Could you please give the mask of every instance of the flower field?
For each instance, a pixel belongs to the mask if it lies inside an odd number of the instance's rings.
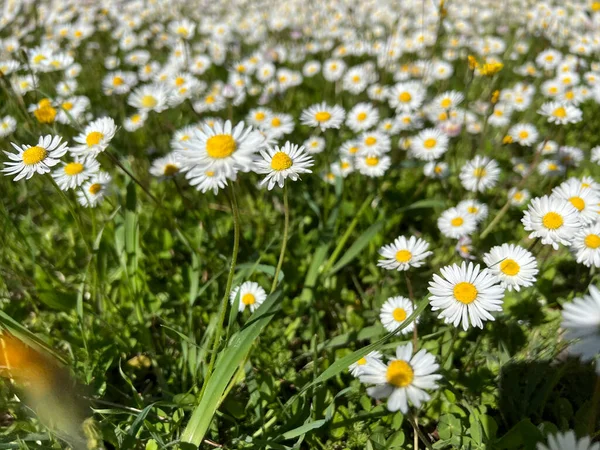
[[[592,0],[367,0],[363,1],[179,0],[5,0],[0,6],[0,233],[0,449],[263,449],[286,450],[483,449],[600,450],[600,1]]]

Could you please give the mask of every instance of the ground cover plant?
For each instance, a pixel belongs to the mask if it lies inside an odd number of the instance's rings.
[[[600,449],[600,168],[600,1],[563,0],[260,1],[230,0],[34,1],[7,0],[1,4],[0,39],[1,254],[0,262],[0,449],[369,449]]]

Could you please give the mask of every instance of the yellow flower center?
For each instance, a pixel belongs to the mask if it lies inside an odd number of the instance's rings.
[[[367,114],[364,112],[362,112],[357,115],[357,120],[360,122],[364,121],[367,118]]]
[[[87,135],[86,140],[88,147],[91,147],[100,143],[104,136],[101,132],[93,131]]]
[[[400,101],[405,103],[411,101],[412,97],[410,93],[408,92],[401,92],[403,93],[399,94],[398,98]]]
[[[350,149],[348,150],[350,154],[356,154],[358,151],[358,147],[350,147],[352,148],[348,148]]]
[[[185,83],[185,79],[182,77],[177,77],[175,80],[175,85],[179,87],[180,86],[181,86]]]
[[[176,31],[178,35],[187,35],[187,29],[184,27],[183,26],[179,26]]]
[[[453,293],[456,300],[464,304],[469,304],[475,301],[478,294],[476,287],[472,283],[466,282],[461,282],[456,284],[453,290]]]
[[[342,162],[340,167],[343,169],[347,169],[351,166],[350,165],[348,162],[344,161],[345,162]]]
[[[481,178],[485,176],[486,175],[486,171],[485,168],[479,167],[473,171],[473,175],[478,178]]]
[[[210,157],[220,159],[228,157],[235,151],[237,146],[235,141],[231,135],[215,135],[208,139],[206,143],[206,148],[207,152]]]
[[[517,275],[520,271],[520,266],[517,262],[512,259],[506,259],[500,263],[500,271],[506,275],[512,276]]]
[[[379,158],[375,156],[370,156],[365,159],[365,163],[369,166],[376,166],[379,162]]]
[[[26,165],[33,165],[39,163],[45,159],[47,153],[46,149],[38,146],[34,146],[24,151],[22,155],[23,163]]]
[[[38,55],[37,55],[33,58],[33,62],[37,64],[38,64],[42,61],[46,59],[46,57],[44,55],[40,54]]]
[[[284,152],[280,151],[274,154],[271,161],[271,167],[273,170],[280,171],[288,169],[293,165],[292,159]]]
[[[113,85],[116,86],[120,86],[124,84],[124,80],[123,78],[119,76],[115,76],[113,79]]]
[[[88,189],[91,194],[94,195],[98,194],[101,190],[102,189],[102,185],[99,183],[94,183]]]
[[[452,102],[451,101],[449,98],[444,98],[440,103],[443,108],[448,108],[450,107]]]
[[[572,100],[574,97],[574,93],[571,89],[571,91],[567,91],[565,94],[565,98],[569,100]]]
[[[257,301],[256,300],[255,296],[251,293],[247,293],[242,296],[241,300],[244,305],[251,305],[255,303]]]
[[[148,108],[153,108],[157,105],[158,101],[157,100],[154,96],[150,95],[144,95],[141,100],[141,103],[143,107]]]
[[[164,173],[164,176],[172,176],[176,174],[179,170],[179,169],[176,165],[172,164],[168,164],[166,165],[165,165],[163,173]]]
[[[464,219],[461,217],[455,217],[455,218],[451,220],[451,225],[455,227],[459,227],[460,226],[464,223]]]
[[[393,360],[389,365],[387,369],[386,376],[387,382],[392,385],[398,387],[405,387],[411,384],[414,378],[414,373],[412,368],[408,362],[401,360]]]
[[[526,139],[529,135],[529,133],[525,130],[524,130],[519,133],[519,138],[522,139]]]
[[[395,308],[392,314],[395,321],[400,322],[401,322],[405,320],[407,316],[407,312],[402,308]]]
[[[563,107],[559,107],[554,110],[552,114],[554,117],[561,118],[565,118],[567,114],[566,113],[566,109]]]
[[[325,122],[331,119],[331,115],[330,113],[325,111],[320,111],[322,112],[317,112],[315,115],[315,120],[317,120],[319,122]]]
[[[255,119],[259,121],[261,121],[265,119],[265,114],[262,112],[257,112],[255,115]]]
[[[517,201],[519,201],[523,199],[523,194],[521,192],[517,192],[513,195],[513,199]]]
[[[53,123],[57,112],[51,105],[50,100],[44,99],[39,102],[38,107],[39,108],[34,111],[34,115],[40,123]]]
[[[582,211],[585,207],[585,202],[581,197],[575,196],[576,197],[571,197],[569,200],[574,207],[579,211]]]
[[[400,250],[396,253],[395,257],[396,261],[401,262],[399,263],[404,263],[408,262],[412,258],[412,254],[410,251],[406,250]]]
[[[65,102],[62,104],[62,108],[67,111],[70,111],[73,107],[73,103],[69,102]]]
[[[367,362],[366,358],[364,357],[362,358],[361,358],[357,361],[357,365],[360,365],[361,366],[366,364]]]
[[[557,213],[553,212],[549,212],[544,215],[542,219],[543,226],[548,229],[555,230],[559,228],[563,225],[563,219],[561,215]]]
[[[272,119],[271,124],[274,127],[279,127],[281,124],[281,120],[278,118],[276,117]]]
[[[131,121],[132,123],[136,123],[140,121],[141,120],[141,116],[138,114],[136,114],[131,117]]]
[[[376,144],[377,140],[375,137],[371,136],[370,136],[366,138],[364,142],[366,146],[371,146],[375,144]]]
[[[430,149],[434,147],[435,146],[437,142],[435,139],[431,138],[424,140],[423,144],[426,149]]]
[[[80,173],[84,170],[84,168],[83,164],[76,162],[72,162],[64,166],[64,171],[67,175],[72,176],[76,175]]]
[[[549,171],[554,171],[558,170],[558,166],[556,164],[552,163],[549,163],[547,167]]]
[[[587,236],[586,236],[584,240],[586,247],[593,249],[600,247],[600,236],[599,236],[595,234],[591,234]]]

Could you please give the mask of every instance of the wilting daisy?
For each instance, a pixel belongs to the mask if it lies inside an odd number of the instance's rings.
[[[438,388],[437,381],[443,377],[436,373],[439,368],[434,356],[423,349],[413,355],[412,343],[402,346],[398,346],[396,350],[396,358],[390,360],[387,366],[377,359],[373,359],[363,370],[359,378],[362,383],[377,385],[367,389],[367,394],[376,399],[388,398],[387,405],[388,410],[394,412],[400,410],[404,415],[408,412],[409,402],[417,408],[425,401],[431,398],[425,390],[433,390]]]
[[[536,280],[536,276],[538,272],[536,259],[530,252],[519,246],[505,243],[500,246],[492,247],[489,252],[484,255],[483,259],[489,270],[493,275],[499,279],[502,286],[510,291],[514,288],[516,291],[520,291],[520,287],[527,287],[532,285]]]
[[[151,111],[160,112],[164,111],[168,106],[169,90],[163,83],[153,83],[155,84],[144,85],[139,87],[128,96],[128,104],[142,112],[147,113]]]
[[[405,271],[412,267],[419,267],[423,265],[425,258],[432,254],[429,250],[429,243],[423,239],[412,236],[408,239],[403,236],[399,236],[392,244],[384,245],[378,252],[384,259],[379,260],[377,265],[386,269],[391,270]]]
[[[363,369],[371,360],[375,359],[381,361],[382,356],[381,352],[377,351],[373,351],[368,354],[349,366],[349,370],[354,377],[359,377],[363,373]]]
[[[324,103],[311,106],[303,111],[300,117],[301,123],[312,127],[319,127],[323,130],[330,128],[339,128],[344,120],[345,116],[345,112],[343,108],[337,105],[331,107]]]
[[[428,161],[434,160],[439,158],[447,151],[449,140],[447,136],[438,129],[427,129],[421,131],[418,135],[413,138],[411,142],[411,150],[415,157],[421,160]]]
[[[570,430],[564,433],[557,433],[554,435],[549,435],[547,445],[540,443],[537,444],[536,450],[600,450],[600,443],[593,444],[590,437],[586,436],[578,440],[573,430]]]
[[[494,187],[500,174],[500,169],[498,163],[494,160],[484,156],[477,155],[474,159],[466,162],[462,168],[459,176],[462,184],[465,189],[474,192],[482,192],[490,188]]]
[[[561,327],[566,330],[565,339],[576,341],[569,346],[569,352],[575,355],[579,355],[583,361],[590,361],[598,358],[600,346],[600,291],[596,286],[590,285],[589,290],[590,295],[583,296],[583,298],[577,297],[571,302],[564,304],[563,306]],[[597,362],[596,369],[600,369]]]
[[[595,224],[584,227],[574,236],[571,246],[571,250],[574,252],[577,262],[583,264],[588,267],[600,267],[600,223],[595,223]]]
[[[468,329],[470,325],[482,328],[485,320],[495,320],[489,312],[501,311],[505,289],[498,284],[498,280],[486,269],[481,270],[479,265],[474,266],[472,262],[467,263],[463,262],[460,266],[454,264],[440,269],[441,275],[433,274],[433,281],[429,281],[430,302],[433,311],[441,310],[438,317],[444,319],[446,323],[451,323],[457,328],[461,323],[464,330]]]
[[[83,184],[77,192],[77,199],[80,204],[85,207],[95,207],[101,203],[107,191],[109,185],[112,179],[110,175],[104,172],[98,172],[88,181]]]
[[[470,214],[463,210],[458,208],[449,208],[448,210],[444,211],[438,219],[437,224],[441,232],[444,236],[456,239],[472,234],[476,230],[477,224],[474,215]]]
[[[239,291],[239,311],[241,312],[248,308],[253,312],[267,299],[267,295],[264,289],[256,282],[246,281],[232,290],[230,296],[230,301],[233,306]]]
[[[533,198],[524,214],[522,221],[525,231],[531,231],[528,238],[541,238],[542,244],[551,245],[555,250],[559,248],[559,244],[569,246],[575,234],[580,228],[579,212],[573,207],[569,201],[555,197],[542,196],[544,197]]]
[[[203,170],[224,175],[228,178],[234,180],[238,171],[249,172],[252,168],[253,158],[258,150],[262,147],[265,139],[261,133],[252,129],[252,127],[245,127],[243,122],[238,123],[234,128],[229,120],[224,123],[216,122],[213,128],[205,124],[201,130],[196,130],[194,136],[188,141],[187,150],[177,152],[177,157],[180,161],[183,169],[187,170],[195,166]]]
[[[558,124],[577,123],[581,121],[582,117],[582,111],[578,108],[572,105],[566,103],[553,101],[544,103],[538,111],[540,115],[547,117],[548,122]]]
[[[6,163],[2,172],[8,175],[15,175],[14,182],[24,178],[29,179],[36,173],[42,174],[49,173],[52,167],[58,164],[60,159],[68,150],[68,142],[62,142],[62,137],[58,136],[47,135],[39,138],[37,145],[33,146],[29,145],[23,145],[19,148],[16,144],[11,142],[17,153],[4,152],[11,161]]]
[[[180,170],[180,164],[176,159],[174,153],[172,152],[163,157],[157,159],[153,161],[152,165],[149,170],[152,175],[156,177],[163,178],[170,178],[176,175]]]
[[[598,220],[600,212],[600,196],[592,189],[587,188],[582,185],[581,181],[575,178],[570,178],[552,190],[552,195],[567,201],[571,203],[576,208],[579,213],[579,218],[582,225],[589,224]]]
[[[116,132],[117,128],[113,119],[109,117],[103,117],[94,121],[87,125],[83,132],[78,135],[74,139],[79,145],[73,147],[70,151],[72,155],[87,158],[94,158],[108,147]]]
[[[260,152],[262,159],[255,161],[255,172],[268,175],[261,181],[261,185],[267,184],[268,189],[270,190],[277,184],[281,189],[284,185],[285,178],[289,178],[293,181],[299,180],[299,174],[313,172],[309,169],[314,163],[313,159],[305,152],[305,148],[292,144],[288,141],[281,147],[277,146],[269,148]]]
[[[62,166],[57,168],[52,172],[52,176],[61,190],[73,189],[80,186],[98,172],[100,168],[99,162],[92,158],[85,160],[76,158],[74,161],[69,163],[63,162]]]
[[[386,302],[382,306],[380,313],[380,319],[384,327],[388,332],[392,332],[398,329],[407,318],[413,313],[413,309],[411,301],[407,298],[400,296],[388,298]],[[410,323],[399,332],[402,334],[406,334],[413,331],[415,322]]]

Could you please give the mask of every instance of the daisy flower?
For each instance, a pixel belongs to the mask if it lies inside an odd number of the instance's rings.
[[[379,177],[384,175],[384,174],[391,165],[391,158],[386,155],[380,156],[370,155],[362,156],[362,155],[356,158],[356,168],[360,173],[369,177]]]
[[[498,163],[494,160],[484,156],[477,155],[473,160],[467,161],[461,170],[459,177],[464,188],[469,191],[474,192],[482,192],[495,186],[500,173],[500,169]]]
[[[505,289],[498,284],[498,280],[486,269],[481,270],[479,265],[474,266],[472,262],[467,263],[463,262],[460,266],[454,264],[440,269],[441,275],[433,274],[433,281],[429,281],[430,302],[433,311],[442,310],[437,318],[443,318],[446,323],[451,323],[457,328],[462,322],[462,327],[465,331],[469,328],[469,324],[476,327],[483,328],[483,321],[495,319],[489,312],[501,311]]]
[[[80,145],[72,147],[70,151],[73,156],[79,156],[85,158],[94,158],[108,147],[116,132],[117,128],[113,119],[109,117],[102,117],[88,124],[82,133],[75,137],[74,141]]]
[[[356,133],[370,129],[379,121],[379,113],[373,105],[369,103],[359,103],[349,111],[346,120],[346,124],[350,129]]]
[[[530,252],[519,246],[505,243],[500,246],[492,247],[489,252],[484,255],[483,259],[489,270],[493,275],[499,279],[502,286],[510,291],[514,288],[516,291],[520,291],[520,287],[527,287],[532,285],[536,280],[536,276],[538,272],[536,259]]]
[[[150,174],[156,177],[163,178],[171,178],[175,176],[180,170],[180,165],[178,161],[177,161],[173,152],[171,152],[165,156],[157,159],[153,163],[149,170]]]
[[[476,222],[479,223],[486,219],[488,215],[488,209],[487,205],[480,202],[476,200],[462,200],[455,208],[462,210],[468,214],[473,216]]]
[[[540,443],[537,444],[536,450],[600,450],[600,443],[593,444],[590,437],[585,437],[578,440],[573,430],[570,430],[564,433],[558,433],[554,435],[549,435],[547,445]]]
[[[600,209],[600,196],[592,189],[587,188],[582,185],[581,181],[575,178],[570,178],[552,190],[552,195],[571,203],[579,213],[579,218],[582,225],[589,224],[598,220]]]
[[[294,130],[295,124],[293,117],[288,114],[275,113],[277,114],[271,114],[268,119],[259,127],[270,136],[275,139],[279,139],[285,135],[290,133]]]
[[[372,360],[376,360],[381,361],[382,356],[381,352],[377,351],[373,351],[349,366],[350,373],[355,377],[359,377],[363,372],[363,368]]]
[[[533,145],[537,140],[539,136],[538,132],[534,126],[530,124],[517,124],[512,126],[508,132],[508,134],[512,139],[512,140],[520,145],[529,147]]]
[[[424,175],[430,178],[438,179],[442,179],[446,178],[449,174],[449,168],[447,163],[443,162],[429,161],[431,162],[426,163],[423,169]]]
[[[379,260],[377,266],[390,270],[404,271],[412,267],[421,267],[424,263],[424,259],[434,253],[429,250],[429,243],[423,239],[412,236],[407,240],[404,236],[400,236],[392,243],[384,246],[380,248],[379,253],[384,259]]]
[[[432,104],[436,109],[445,110],[451,109],[457,107],[464,99],[464,94],[460,92],[456,91],[450,91],[440,94],[433,99]]]
[[[399,82],[390,89],[387,94],[390,107],[395,109],[398,111],[413,111],[419,108],[422,104],[425,98],[426,92],[424,86],[419,82],[415,81]]]
[[[37,145],[33,146],[29,145],[21,145],[21,148],[14,143],[10,143],[18,153],[4,152],[12,162],[6,162],[3,171],[7,176],[15,175],[14,182],[24,178],[29,179],[36,173],[42,174],[49,173],[53,167],[59,163],[59,159],[67,152],[68,148],[67,142],[62,142],[62,137],[58,136],[47,135],[39,138]]]
[[[574,252],[577,262],[583,264],[588,267],[600,267],[600,223],[595,223],[595,224],[587,226],[580,230],[573,239],[571,249]]]
[[[167,87],[161,83],[153,83],[155,84],[144,85],[139,87],[132,92],[128,98],[128,104],[142,112],[147,113],[151,111],[160,112],[164,111],[168,106],[169,92]]]
[[[515,187],[508,190],[508,198],[510,201],[511,205],[519,207],[527,203],[530,198],[530,194],[528,190],[524,189],[519,189]]]
[[[299,174],[313,172],[309,169],[314,163],[313,159],[305,152],[305,148],[292,144],[288,141],[281,147],[277,146],[269,148],[260,152],[262,159],[255,161],[255,172],[268,175],[261,181],[260,185],[266,185],[270,191],[277,184],[281,189],[284,185],[285,179],[289,178],[293,181],[299,180]]]
[[[246,281],[232,290],[230,296],[230,301],[233,306],[239,291],[239,311],[242,312],[248,307],[252,313],[267,299],[267,295],[264,289],[256,282]]]
[[[133,132],[143,127],[144,123],[147,118],[147,113],[143,112],[139,112],[126,118],[123,124],[124,129],[129,132]]]
[[[385,329],[389,332],[395,332],[402,324],[413,312],[412,302],[407,298],[400,296],[388,298],[386,302],[382,305],[380,313],[380,319]],[[400,331],[401,334],[411,333],[414,328],[414,322],[412,322]]]
[[[538,114],[547,117],[548,122],[563,125],[569,123],[579,123],[582,119],[582,111],[578,108],[572,105],[561,102],[550,101],[543,104],[538,111]]]
[[[546,176],[553,177],[557,177],[561,176],[565,173],[566,169],[564,165],[557,161],[553,159],[547,159],[540,162],[537,169],[540,174]]]
[[[311,106],[303,111],[300,117],[300,120],[303,125],[307,125],[313,127],[319,127],[323,130],[330,128],[339,129],[345,118],[345,112],[343,108],[337,105],[330,107],[324,101],[323,103]]]
[[[100,164],[96,160],[92,158],[86,160],[77,158],[72,162],[67,163],[63,162],[63,165],[52,172],[52,176],[61,190],[65,190],[74,189],[80,186],[98,172],[100,168]]]
[[[434,356],[424,349],[413,355],[412,343],[402,346],[398,346],[396,350],[396,358],[391,359],[387,365],[376,359],[371,360],[364,368],[359,378],[362,383],[377,385],[367,389],[367,394],[376,399],[388,398],[387,405],[388,410],[393,412],[400,411],[404,414],[408,412],[409,402],[417,408],[424,402],[431,398],[425,389],[431,390],[439,388],[436,382],[443,377],[436,373],[439,368]]]
[[[600,349],[600,290],[595,286],[591,285],[589,288],[590,295],[583,296],[583,298],[578,297],[563,306],[561,327],[566,330],[565,338],[568,340],[575,340],[577,341],[569,346],[569,353],[580,356],[583,361],[590,361],[596,359],[599,354],[598,349]]]
[[[556,251],[559,247],[559,243],[569,247],[575,234],[581,227],[578,210],[568,201],[554,196],[550,197],[544,195],[543,197],[533,198],[524,214],[522,221],[525,231],[531,231],[528,238],[541,238],[542,244],[551,245]]]
[[[85,207],[95,207],[102,202],[112,179],[110,175],[104,172],[98,172],[88,181],[83,184],[80,190],[77,191],[77,199],[80,204]]]
[[[431,128],[429,129],[423,130],[411,140],[411,151],[416,158],[426,161],[431,161],[440,158],[448,149],[449,140],[447,136],[438,129]]]
[[[457,239],[472,234],[475,230],[477,226],[477,223],[474,216],[458,208],[453,207],[443,212],[437,222],[438,227],[443,235],[447,237]]]
[[[8,115],[8,116],[3,117],[0,121],[0,137],[5,137],[9,135],[15,131],[17,123],[16,119],[13,117]]]
[[[196,129],[194,135],[188,142],[188,150],[177,152],[177,156],[180,160],[182,169],[187,170],[195,166],[207,171],[225,175],[229,179],[234,180],[238,171],[250,172],[252,166],[254,155],[263,145],[265,139],[261,133],[252,129],[252,127],[245,127],[244,122],[238,123],[234,128],[229,120],[224,123],[215,122],[213,128],[205,124],[201,129]]]
[[[197,190],[202,192],[203,194],[210,190],[216,195],[220,189],[224,189],[227,185],[227,178],[224,173],[210,169],[206,169],[195,167],[186,171],[186,178],[191,186],[194,186]],[[235,180],[235,174],[233,179]]]
[[[310,136],[303,144],[308,154],[315,154],[323,152],[325,148],[326,143],[324,138],[317,136]],[[358,145],[356,148],[358,152]]]
[[[367,132],[363,132],[357,139],[360,149],[360,153],[363,155],[369,155],[380,156],[385,153],[388,153],[391,149],[391,140],[389,135],[376,131],[371,131]]]
[[[335,176],[345,178],[354,171],[353,161],[349,159],[345,158],[340,158],[340,160],[336,161],[331,164],[331,171]]]

